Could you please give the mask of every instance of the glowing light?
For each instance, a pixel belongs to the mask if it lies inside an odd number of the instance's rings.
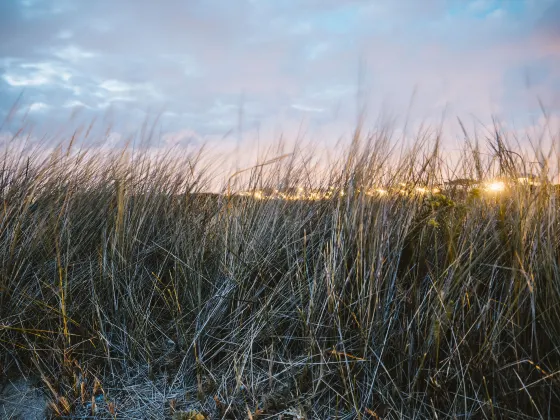
[[[517,178],[517,181],[522,184],[532,185],[537,186],[541,185],[541,182],[533,180],[533,178],[525,177],[519,177],[521,178]]]
[[[438,188],[433,188],[432,191],[433,194],[437,194],[441,192],[442,191]]]
[[[423,187],[416,187],[415,190],[420,194],[424,194],[428,192],[428,189]]]
[[[496,181],[494,182],[490,182],[486,184],[485,190],[489,192],[497,193],[502,192],[506,189],[506,186],[504,182],[500,181]]]
[[[347,195],[345,190],[335,190],[330,188],[324,189],[307,189],[300,187],[296,187],[294,191],[288,192],[280,189],[239,191],[234,195],[245,197],[250,197],[256,200],[274,200],[297,201],[315,201],[328,200],[336,196],[343,197]],[[385,196],[391,193],[389,190],[382,188],[376,188],[374,187],[367,190],[361,190],[364,195],[371,196]],[[404,194],[408,194],[411,192],[402,188],[401,193]]]

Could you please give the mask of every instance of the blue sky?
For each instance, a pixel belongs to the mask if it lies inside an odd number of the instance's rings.
[[[355,122],[359,100],[367,105],[366,124],[374,124],[380,114],[390,115],[402,124],[413,99],[410,117],[414,122],[439,120],[440,116],[489,119],[494,115],[522,126],[539,117],[538,97],[553,115],[560,115],[560,0],[168,0],[159,2],[136,0],[5,0],[0,3],[0,116],[3,120],[18,97],[22,99],[18,116],[43,130],[53,130],[73,117],[79,123],[101,117],[118,133],[136,130],[147,116],[160,115],[160,129],[169,143],[200,139],[221,139],[225,144],[235,138],[242,103],[244,139],[264,133],[296,135],[303,125],[307,136],[329,141],[349,131]]]

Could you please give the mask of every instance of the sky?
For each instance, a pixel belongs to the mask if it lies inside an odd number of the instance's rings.
[[[531,126],[542,116],[539,99],[553,119],[560,115],[560,0],[161,0],[1,0],[0,5],[0,117],[3,121],[17,102],[17,117],[40,130],[51,131],[72,121],[80,125],[92,119],[110,126],[117,144],[128,133],[139,129],[146,118],[157,119],[159,141],[170,146],[212,140],[218,145],[262,143],[280,136],[306,136],[311,140],[328,143],[351,133],[361,110],[365,126],[374,126],[384,119],[393,121],[398,128],[407,120],[414,124],[439,121],[443,116],[454,125],[457,115],[465,120],[489,121],[493,116],[520,127]]]

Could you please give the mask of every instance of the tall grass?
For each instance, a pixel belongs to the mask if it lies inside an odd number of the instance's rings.
[[[131,150],[106,153],[62,145],[49,153],[40,148],[25,152],[6,151],[1,158],[0,275],[0,361],[2,375],[33,374],[40,377],[52,402],[49,411],[58,417],[96,412],[99,417],[160,418],[192,409],[213,418],[299,418],[560,418],[560,246],[560,200],[542,164],[540,187],[513,187],[499,194],[447,190],[436,194],[365,194],[373,188],[405,185],[435,187],[447,179],[468,178],[483,180],[499,176],[513,179],[526,172],[528,158],[517,157],[500,134],[490,137],[484,154],[474,141],[467,141],[461,159],[451,166],[441,149],[439,136],[427,133],[399,154],[383,131],[355,140],[319,177],[308,156],[296,152],[232,177],[223,186],[223,194],[206,194],[211,177],[200,153],[153,155]],[[258,199],[236,195],[242,184],[245,190],[312,188],[334,191],[329,198],[318,200]]]

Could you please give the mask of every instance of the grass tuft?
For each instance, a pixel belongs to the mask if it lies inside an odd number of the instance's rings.
[[[547,169],[554,163],[552,154],[534,177],[527,177],[530,158],[513,151],[501,134],[490,138],[486,155],[467,141],[460,161],[450,162],[443,153],[438,136],[419,135],[417,143],[396,153],[384,131],[364,138],[359,131],[341,159],[321,172],[298,150],[226,176],[222,194],[207,193],[211,177],[201,152],[154,156],[138,150],[109,153],[80,148],[73,137],[71,147],[17,151],[8,146],[0,161],[0,368],[3,376],[32,374],[42,379],[52,416],[96,416],[100,418],[271,418],[280,414],[287,418],[560,418],[560,213],[558,187],[550,183]]]

